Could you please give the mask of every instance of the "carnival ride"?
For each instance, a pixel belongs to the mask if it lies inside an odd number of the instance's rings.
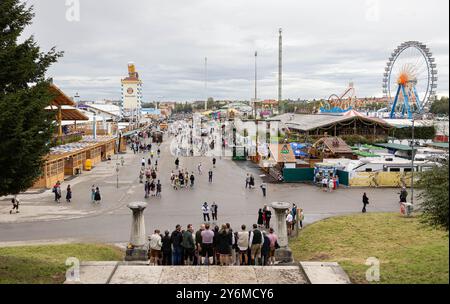
[[[353,108],[361,106],[361,101],[356,98],[356,93],[353,82],[350,82],[347,89],[343,93],[339,95],[335,94],[330,95],[326,103],[321,105],[320,109],[321,113],[343,113],[353,109]]]
[[[386,65],[382,84],[384,96],[387,98],[390,105],[390,118],[402,118],[407,114],[408,118],[412,119],[413,113],[424,113],[427,109],[428,105],[435,99],[437,84],[437,72],[435,60],[429,48],[424,44],[417,41],[407,41],[399,45],[392,53]]]

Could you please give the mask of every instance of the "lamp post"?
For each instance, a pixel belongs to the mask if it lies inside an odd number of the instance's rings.
[[[411,148],[411,202],[412,206],[414,202],[414,168],[415,150],[414,151],[415,143],[414,133],[415,123],[415,117],[413,113],[412,117],[412,121],[411,140],[410,144]]]
[[[254,118],[256,121],[256,111],[257,93],[257,51],[255,51],[255,63],[254,74],[255,79],[254,98],[254,104],[253,102],[254,108]]]

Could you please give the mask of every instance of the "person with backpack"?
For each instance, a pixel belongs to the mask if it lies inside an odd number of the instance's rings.
[[[263,237],[262,232],[258,229],[258,225],[257,224],[253,224],[253,229],[250,234],[249,245],[251,252],[251,264],[254,265],[258,265],[258,260],[260,265],[261,265],[261,251],[263,243]]]

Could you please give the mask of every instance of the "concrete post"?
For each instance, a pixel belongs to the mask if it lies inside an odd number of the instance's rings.
[[[275,220],[276,226],[275,224],[276,233],[278,237],[278,243],[280,248],[275,251],[275,258],[277,262],[284,263],[289,263],[293,262],[292,253],[288,245],[288,240],[286,220],[286,210],[289,210],[290,204],[286,202],[272,202],[271,205],[275,212]]]
[[[126,252],[125,260],[128,261],[135,261],[133,260],[146,261],[148,258],[148,243],[146,239],[145,226],[144,216],[143,211],[147,207],[147,203],[143,202],[134,202],[127,205],[132,211],[132,222],[131,227],[130,242]]]

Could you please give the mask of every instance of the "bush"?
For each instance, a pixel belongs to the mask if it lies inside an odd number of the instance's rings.
[[[420,207],[422,214],[422,221],[432,226],[439,226],[445,228],[448,232],[449,228],[449,193],[448,189],[449,185],[449,163],[448,160],[441,166],[436,166],[431,170],[420,173],[420,178],[417,186],[424,190],[419,196],[422,200]]]
[[[415,127],[414,130],[414,138],[419,139],[431,139],[435,138],[436,130],[434,126],[425,126],[423,127]],[[395,128],[390,131],[390,137],[393,137],[397,139],[408,139],[412,138],[412,129],[411,127],[408,127],[404,128]]]

